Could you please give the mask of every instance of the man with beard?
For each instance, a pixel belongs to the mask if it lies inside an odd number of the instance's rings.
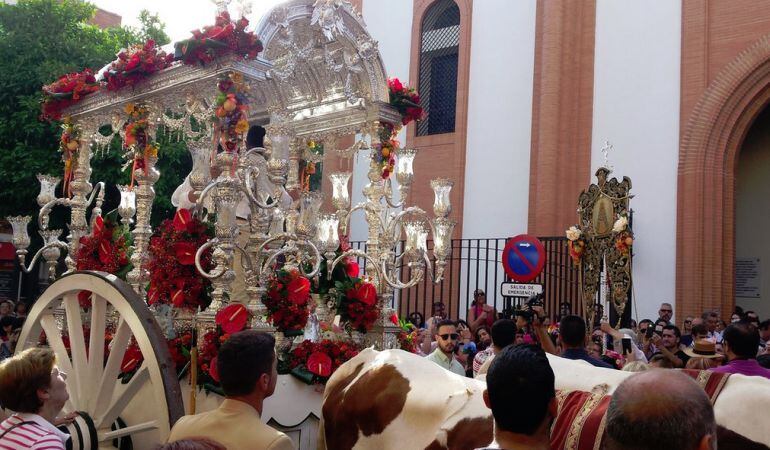
[[[455,322],[450,320],[444,320],[438,323],[435,338],[438,345],[436,349],[430,354],[426,358],[434,362],[443,368],[462,376],[466,376],[464,367],[454,357],[454,353],[458,342],[459,336]]]

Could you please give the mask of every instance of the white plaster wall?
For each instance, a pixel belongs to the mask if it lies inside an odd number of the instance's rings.
[[[770,207],[768,207],[770,195],[770,110],[765,110],[752,127],[741,150],[737,167],[736,200],[736,258],[760,258],[760,298],[748,298],[736,297],[736,304],[747,310],[755,310],[762,321],[770,317],[770,236],[767,232],[770,227]]]
[[[473,2],[471,48],[463,223],[463,238],[508,237],[526,232],[528,223],[529,180],[536,11],[536,0],[485,0]]]
[[[598,0],[596,18],[592,160],[592,174],[604,162],[600,150],[607,139],[616,149],[609,156],[610,165],[614,166],[613,176],[629,176],[633,182],[631,206],[634,211],[634,231],[637,239],[634,249],[633,272],[635,303],[634,317],[655,319],[661,301],[673,302],[675,295],[675,263],[676,215],[680,88],[681,2],[668,0],[626,1]]]
[[[363,17],[370,35],[379,42],[379,49],[385,68],[388,77],[395,77],[407,83],[409,79],[412,28],[413,0],[364,0],[362,11]],[[369,164],[369,151],[358,154],[354,161],[353,177],[351,183],[353,205],[364,200],[362,189],[368,182],[367,175]],[[367,239],[367,225],[361,213],[356,213],[351,222],[350,239],[354,241]],[[402,144],[406,142],[405,128],[399,135],[398,139]],[[394,177],[392,177],[394,186],[398,185]]]

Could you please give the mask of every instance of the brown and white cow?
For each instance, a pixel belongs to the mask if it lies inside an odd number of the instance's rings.
[[[324,394],[319,435],[319,449],[339,450],[360,449],[432,449],[471,449],[488,445],[492,439],[493,423],[490,411],[481,399],[486,382],[458,376],[419,356],[399,350],[378,351],[366,349],[338,369],[327,383]],[[729,378],[715,404],[715,414],[720,427],[720,437],[739,444],[735,448],[769,449],[764,445],[770,445],[770,417],[763,412],[770,403],[770,381],[760,378],[735,375]],[[590,391],[596,384],[606,384],[610,393],[631,373],[597,368],[580,361],[572,361],[549,355],[549,360],[556,375],[556,388],[562,391]]]

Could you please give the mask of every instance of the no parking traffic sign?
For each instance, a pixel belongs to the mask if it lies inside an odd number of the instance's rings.
[[[519,283],[525,283],[534,280],[542,271],[545,264],[545,250],[543,245],[536,237],[528,235],[518,235],[507,242],[503,252],[503,266],[508,277]]]

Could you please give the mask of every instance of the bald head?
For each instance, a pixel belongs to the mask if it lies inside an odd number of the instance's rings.
[[[689,377],[677,371],[669,370],[650,370],[635,375],[625,380],[614,393],[607,412],[607,436],[605,449],[612,450],[620,449],[633,450],[688,450],[716,448],[716,425],[712,406],[704,391]],[[704,439],[711,435],[713,439]]]

